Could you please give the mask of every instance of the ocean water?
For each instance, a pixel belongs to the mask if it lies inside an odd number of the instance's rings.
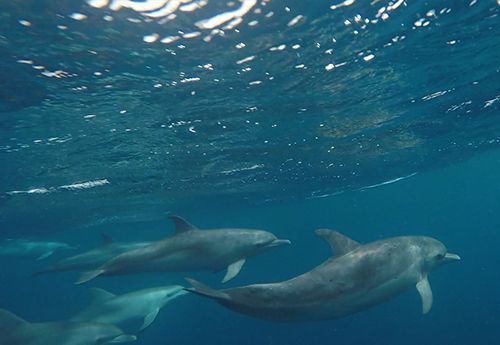
[[[67,242],[81,252],[99,245],[102,232],[120,241],[148,241],[161,239],[174,231],[165,214],[178,214],[201,228],[244,227],[268,230],[293,242],[249,259],[238,276],[223,286],[231,287],[284,280],[309,270],[330,257],[329,247],[313,234],[317,228],[333,228],[363,243],[398,235],[427,235],[438,239],[463,260],[433,270],[429,278],[434,294],[433,309],[422,316],[419,294],[412,288],[391,301],[341,319],[320,322],[278,323],[254,319],[228,310],[210,300],[189,294],[170,302],[160,312],[156,321],[138,336],[137,344],[324,344],[497,344],[500,337],[500,277],[498,272],[500,229],[500,4],[497,0],[447,1],[327,1],[243,0],[239,1],[15,0],[0,3],[0,240],[15,238]],[[0,256],[0,306],[30,321],[66,320],[89,304],[88,287],[100,287],[119,294],[158,285],[187,284],[183,277],[192,277],[220,289],[223,273],[200,272],[158,273],[102,278],[76,287],[77,271],[33,277],[32,273],[66,256],[60,251],[49,258]]]

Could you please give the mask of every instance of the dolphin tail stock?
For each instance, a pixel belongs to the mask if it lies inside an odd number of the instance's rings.
[[[222,291],[216,290],[202,283],[191,278],[185,278],[186,280],[192,287],[184,289],[187,290],[187,291],[216,300],[226,300],[230,299],[229,295]]]
[[[98,269],[96,270],[85,272],[82,274],[77,282],[75,282],[75,285],[79,285],[85,283],[94,279],[104,273],[106,271],[103,269]]]

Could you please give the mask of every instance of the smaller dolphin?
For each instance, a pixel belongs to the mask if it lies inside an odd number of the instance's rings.
[[[275,235],[269,232],[261,230],[232,228],[224,229],[201,230],[177,216],[168,216],[175,224],[175,233],[162,240],[156,241],[151,244],[119,255],[104,264],[96,270],[84,273],[76,284],[80,284],[91,280],[101,275],[111,276],[147,272],[174,271],[202,271],[206,270],[219,271],[227,267],[227,272],[222,282],[227,282],[238,274],[248,257],[253,256],[273,247],[290,244],[289,240],[277,239]]]
[[[20,238],[14,239],[7,239],[3,240],[0,244],[0,255],[19,256],[19,257],[32,256],[36,256],[38,261],[46,258],[52,255],[56,251],[74,249],[74,247],[62,242],[42,241],[38,241]]]
[[[89,321],[107,323],[116,325],[128,320],[139,318],[144,319],[140,332],[150,325],[155,319],[160,309],[164,307],[168,302],[182,295],[187,293],[182,286],[176,285],[144,289],[136,291],[118,296],[99,288],[90,288],[93,300],[90,306],[71,319],[71,321]]]
[[[102,234],[102,245],[93,249],[61,260],[52,265],[34,273],[35,276],[48,273],[76,270],[88,270],[95,269],[107,261],[118,255],[130,250],[136,249],[150,244],[150,242],[115,242],[109,235]]]
[[[26,321],[4,309],[0,309],[0,345],[96,345],[122,343],[136,340],[136,336],[132,335],[126,334],[117,327],[113,325],[100,323],[72,322],[54,322],[32,323]]]
[[[192,279],[188,279],[192,286],[189,291],[213,299],[222,305],[237,312],[264,319],[286,322],[293,321],[326,320],[345,316],[378,304],[390,299],[412,286],[416,286],[422,301],[422,310],[425,315],[432,307],[432,292],[427,277],[429,272],[444,263],[461,259],[458,255],[449,253],[442,243],[433,238],[421,236],[406,236],[384,239],[363,245],[333,230],[321,229],[316,231],[317,235],[328,242],[333,252],[332,257],[310,271],[286,281],[266,284],[255,284],[232,289],[215,290]]]

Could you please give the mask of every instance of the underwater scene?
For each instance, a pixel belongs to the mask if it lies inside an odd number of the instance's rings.
[[[202,344],[277,345],[339,344],[430,345],[500,344],[500,71],[500,0],[12,0],[0,2],[0,345]]]

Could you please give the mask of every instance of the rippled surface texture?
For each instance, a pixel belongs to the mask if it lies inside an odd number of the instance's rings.
[[[500,46],[499,5],[495,0],[475,1],[311,1],[253,0],[231,1],[181,0],[133,1],[129,0],[55,1],[4,1],[0,6],[0,158],[2,166],[0,182],[0,225],[29,233],[40,231],[40,223],[50,223],[51,231],[121,220],[149,220],[174,204],[200,198],[245,199],[252,203],[319,197],[389,182],[470,157],[474,154],[499,146],[500,121]]]

